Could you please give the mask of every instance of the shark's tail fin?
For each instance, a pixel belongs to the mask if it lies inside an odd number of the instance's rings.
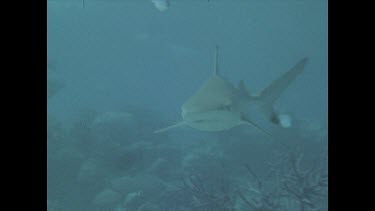
[[[268,86],[259,93],[261,94],[251,97],[259,101],[261,108],[264,112],[267,117],[273,123],[286,127],[290,126],[290,119],[284,115],[280,115],[275,112],[273,106],[274,102],[279,98],[282,93],[291,83],[303,70],[309,58],[304,58],[298,62],[295,66],[283,75],[274,81]]]

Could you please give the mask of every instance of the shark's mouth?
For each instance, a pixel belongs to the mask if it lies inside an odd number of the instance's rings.
[[[210,110],[212,111],[200,112],[193,112],[185,113],[183,117],[186,124],[192,127],[200,130],[209,131],[215,131],[226,130],[238,125],[241,120],[239,114],[237,113],[224,110]]]
[[[218,119],[200,119],[202,120],[196,120],[191,122],[197,124],[212,123],[219,122],[222,120]]]

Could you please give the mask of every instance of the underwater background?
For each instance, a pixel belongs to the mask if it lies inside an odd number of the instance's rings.
[[[248,210],[265,211],[297,211],[328,210],[328,160],[327,155],[328,139],[328,4],[325,0],[85,0],[47,0],[47,47],[48,53],[47,80],[47,210],[52,211],[213,211],[244,211]],[[206,132],[187,127],[175,128],[164,133],[154,134],[156,130],[181,121],[181,106],[214,71],[214,57],[215,45],[220,46],[219,59],[220,75],[235,85],[243,79],[250,93],[257,93],[305,57],[310,58],[305,69],[285,91],[274,105],[278,110],[292,117],[292,125],[288,128],[282,128],[265,121],[258,112],[250,111],[254,116],[254,120],[273,136],[268,136],[254,127],[245,125],[219,132]]]

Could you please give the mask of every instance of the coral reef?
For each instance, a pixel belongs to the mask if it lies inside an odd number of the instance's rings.
[[[48,197],[55,200],[48,200],[48,210],[95,211],[176,211],[243,211],[247,210],[264,211],[302,211],[327,210],[327,198],[328,184],[326,138],[319,136],[301,136],[297,132],[280,139],[281,143],[264,142],[265,137],[243,132],[239,128],[235,132],[221,133],[214,135],[188,136],[179,140],[167,135],[158,136],[146,135],[136,136],[140,132],[135,130],[147,121],[158,123],[141,115],[133,106],[131,111],[111,112],[84,111],[73,125],[67,126],[52,118],[48,121]],[[151,125],[147,130],[152,131]]]

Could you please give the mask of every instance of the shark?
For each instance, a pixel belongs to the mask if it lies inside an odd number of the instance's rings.
[[[204,82],[198,90],[185,101],[181,107],[181,112],[182,120],[174,124],[157,130],[153,133],[161,133],[169,130],[175,128],[186,126],[203,131],[221,131],[228,130],[234,127],[242,125],[247,125],[255,127],[267,134],[271,136],[271,134],[265,130],[245,114],[246,108],[252,104],[257,104],[261,111],[271,123],[282,126],[282,121],[281,116],[274,110],[274,103],[284,91],[304,69],[308,59],[307,57],[303,58],[288,71],[275,80],[258,93],[252,95],[246,88],[243,79],[235,86],[219,74],[218,57],[219,47],[215,45],[214,70],[210,77]]]

